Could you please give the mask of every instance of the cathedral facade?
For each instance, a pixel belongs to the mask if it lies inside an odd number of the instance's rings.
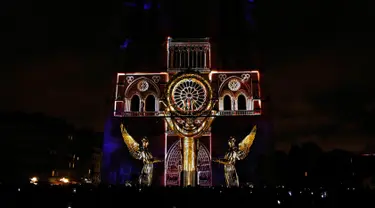
[[[181,185],[181,164],[182,160],[181,147],[181,140],[168,126],[163,119],[165,107],[160,103],[166,96],[166,87],[169,81],[183,74],[190,73],[194,73],[204,78],[211,86],[214,103],[215,103],[216,117],[257,116],[261,115],[260,75],[258,70],[246,70],[230,71],[214,69],[211,68],[211,45],[208,38],[194,39],[173,39],[168,37],[166,45],[167,59],[166,58],[167,67],[165,71],[155,73],[137,72],[118,73],[116,81],[116,98],[114,102],[114,111],[113,116],[119,118],[127,120],[158,119],[159,117],[162,128],[164,140],[163,144],[164,148],[164,166],[162,184],[166,186],[177,186]],[[211,156],[212,158],[212,137],[211,128],[202,134],[197,143],[197,184],[201,186],[211,186],[213,182],[212,177]],[[183,97],[186,92],[196,92],[191,95],[195,105],[199,108],[200,102],[199,95],[205,93],[203,88],[196,84],[192,83],[190,84],[181,84],[181,89],[176,91],[176,103],[177,107],[184,107],[186,103],[178,101],[179,97]],[[153,128],[153,126],[145,126],[145,128]]]

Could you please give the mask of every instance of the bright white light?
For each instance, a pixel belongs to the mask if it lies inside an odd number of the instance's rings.
[[[278,199],[277,202],[280,206],[281,202],[280,199],[279,201]]]
[[[36,185],[38,181],[38,178],[37,177],[34,177],[30,178],[30,183],[31,183]]]
[[[64,183],[69,183],[69,179],[68,179],[64,177],[59,180]]]
[[[324,191],[321,195],[321,198],[326,198],[327,197],[327,193],[325,192]]]
[[[21,190],[19,187],[18,189],[19,193]]]
[[[290,191],[288,191],[289,196],[292,196],[292,192]]]
[[[73,193],[76,193],[76,188],[73,188]]]

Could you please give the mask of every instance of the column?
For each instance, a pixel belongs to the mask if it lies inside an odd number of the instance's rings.
[[[209,45],[208,52],[209,57],[208,64],[208,68],[211,68],[211,49]]]
[[[190,63],[190,47],[188,47],[187,50],[187,68],[191,68]]]
[[[170,63],[169,68],[174,68],[174,53],[175,53],[174,49],[169,49],[170,51]]]
[[[203,64],[204,70],[207,66],[207,48],[205,47],[203,48],[204,58],[204,66]]]
[[[173,60],[173,51],[171,54],[170,46],[171,38],[169,37],[167,37],[166,45],[167,51],[167,68],[168,70],[171,66],[172,68],[171,64],[171,60]]]
[[[183,148],[183,155],[182,153],[183,161],[183,168],[182,172],[183,180],[183,185],[184,187],[191,186],[195,186],[196,182],[196,150],[195,141],[193,137],[184,137],[182,142]]]
[[[125,98],[125,111],[130,111],[130,106],[131,100],[127,98]]]

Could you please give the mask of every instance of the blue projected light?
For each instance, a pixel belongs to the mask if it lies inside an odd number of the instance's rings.
[[[245,18],[246,20],[249,24],[254,26],[255,22],[253,18],[253,11],[255,7],[254,2],[254,0],[249,0],[247,1],[251,4],[246,4],[245,9]]]
[[[145,3],[144,6],[144,10],[148,10],[151,9],[151,3]]]
[[[102,161],[101,169],[102,180],[106,183],[112,184],[116,184],[116,182],[119,176],[118,175],[119,169],[118,165],[115,161],[120,160],[115,156],[119,151],[124,146],[123,141],[120,136],[112,132],[116,131],[119,135],[119,123],[115,118],[109,117],[106,122],[104,128],[103,148],[102,149],[103,154]]]
[[[135,7],[138,5],[136,3],[128,2],[124,2],[123,5],[126,6],[131,7]]]
[[[125,39],[125,40],[120,46],[121,49],[126,49],[131,41],[130,39]]]
[[[127,7],[132,7],[143,6],[143,9],[146,10],[150,10],[152,8],[152,4],[151,2],[147,2],[142,5],[143,4],[138,4],[137,6],[137,3],[131,2],[124,2],[123,5]],[[160,8],[160,4],[158,4],[157,6],[158,10]]]

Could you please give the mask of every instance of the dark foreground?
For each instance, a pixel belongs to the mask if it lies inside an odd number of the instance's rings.
[[[343,187],[329,190],[322,188],[311,189],[307,188],[291,189],[284,187],[277,187],[271,188],[267,187],[231,189],[219,188],[146,188],[141,189],[132,187],[98,186],[61,186],[39,185],[15,186],[1,185],[0,208],[13,207],[22,207],[75,208],[93,208],[98,207],[102,208],[139,207],[171,208],[188,207],[226,207],[230,208],[235,207],[345,207],[349,206],[362,207],[375,207],[375,195],[373,191],[369,190]]]

